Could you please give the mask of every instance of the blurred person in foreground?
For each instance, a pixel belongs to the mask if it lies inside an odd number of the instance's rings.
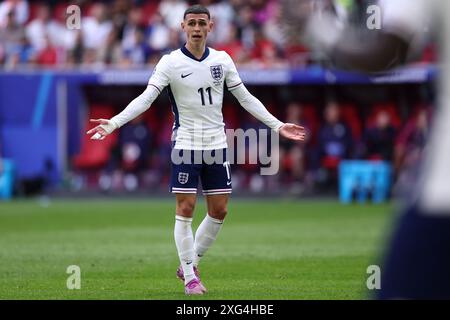
[[[381,15],[381,25],[373,30],[367,28],[369,24],[361,26],[350,25],[339,19],[333,13],[331,1],[301,1],[283,0],[285,22],[289,23],[291,35],[302,34],[309,43],[330,58],[335,66],[367,72],[372,72],[388,70],[405,64],[414,53],[420,49],[428,32],[432,32],[439,39],[441,71],[439,87],[439,102],[425,154],[425,159],[413,192],[410,193],[408,202],[397,222],[381,268],[381,287],[376,296],[380,299],[450,299],[450,278],[448,274],[450,266],[450,189],[448,185],[450,178],[450,99],[450,75],[449,71],[450,49],[449,45],[450,31],[450,20],[445,16],[450,10],[450,1],[440,0],[391,0],[374,2],[375,8]]]
[[[219,233],[227,213],[227,204],[232,188],[230,163],[227,159],[227,146],[223,120],[222,108],[224,89],[225,85],[245,109],[262,122],[285,138],[301,141],[305,138],[304,128],[295,124],[283,123],[273,116],[260,101],[247,90],[241,79],[233,61],[227,53],[206,46],[207,37],[213,26],[208,8],[195,4],[184,12],[181,28],[186,33],[187,41],[181,48],[163,56],[155,68],[145,91],[128,105],[122,112],[110,119],[92,119],[99,125],[87,132],[94,139],[103,139],[111,133],[147,110],[163,89],[167,87],[173,110],[175,121],[172,134],[172,171],[170,191],[176,196],[176,208],[174,236],[180,262],[176,277],[183,281],[186,295],[203,295],[207,290],[199,278],[198,265],[202,257],[211,246]],[[192,224],[199,180],[201,181],[208,208],[206,216],[193,237]]]

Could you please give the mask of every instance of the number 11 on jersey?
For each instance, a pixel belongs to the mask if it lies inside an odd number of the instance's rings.
[[[205,90],[208,95],[209,99],[209,103],[212,105],[213,104],[212,100],[211,87],[209,87],[204,90],[203,88],[199,88],[198,91],[201,97],[202,105],[205,106],[205,101],[204,92]]]

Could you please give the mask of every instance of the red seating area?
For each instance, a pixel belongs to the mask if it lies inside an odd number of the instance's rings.
[[[117,131],[103,140],[91,140],[89,135],[84,134],[82,137],[82,141],[80,153],[74,157],[72,163],[74,168],[80,170],[95,169],[99,169],[105,166],[110,158],[111,152],[111,148],[117,143],[118,133]],[[113,108],[107,105],[99,105],[91,105],[89,115],[85,124],[86,131],[96,125],[89,121],[89,119],[108,119],[114,116],[115,112]]]

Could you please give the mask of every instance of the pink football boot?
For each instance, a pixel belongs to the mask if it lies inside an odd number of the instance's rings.
[[[195,275],[197,278],[201,288],[204,293],[208,292],[207,291],[207,290],[201,282],[199,274],[198,268],[194,266],[194,271]],[[183,270],[181,265],[177,268],[176,274],[178,278],[179,279],[184,282],[185,281],[184,274]]]
[[[204,286],[202,285],[200,280],[196,278],[195,278],[185,285],[185,294],[188,295],[203,295],[205,291],[203,290],[204,288]]]

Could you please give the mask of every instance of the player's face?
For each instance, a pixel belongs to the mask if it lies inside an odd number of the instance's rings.
[[[206,42],[207,35],[211,31],[213,23],[210,20],[206,14],[188,14],[182,23],[182,30],[186,33],[187,37],[187,41],[193,44],[201,44]]]

